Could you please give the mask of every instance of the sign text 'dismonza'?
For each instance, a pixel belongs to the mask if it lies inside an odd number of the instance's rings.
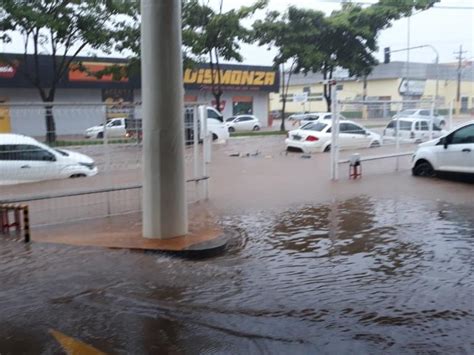
[[[187,68],[184,73],[184,84],[212,84],[214,75],[214,83],[220,82],[223,85],[236,85],[259,86],[270,86],[274,85],[276,77],[275,72],[268,71],[248,70],[238,70],[234,69],[222,70],[218,73],[218,70],[204,69],[191,69]]]

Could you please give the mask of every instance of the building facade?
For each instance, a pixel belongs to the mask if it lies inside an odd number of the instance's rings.
[[[111,73],[100,77],[94,74],[108,67],[124,65],[124,60],[111,58],[96,58],[78,57],[70,64],[65,74],[58,82],[54,100],[53,113],[56,125],[56,134],[61,135],[75,135],[82,134],[86,128],[102,123],[108,119],[131,113],[139,117],[141,110],[131,109],[141,104],[141,80],[140,73],[130,74],[130,77],[115,78]],[[220,80],[223,93],[221,100],[221,111],[225,118],[241,113],[254,114],[259,118],[263,127],[267,126],[269,107],[269,93],[279,91],[279,74],[272,67],[222,64],[220,72],[211,71],[208,65],[203,64],[191,69],[185,69],[183,79],[185,92],[184,101],[190,103],[198,103],[216,106],[212,91],[212,75]],[[0,54],[0,133],[5,132],[19,133],[34,136],[42,136],[45,132],[45,107],[29,73],[35,73],[33,57],[29,56],[25,59],[23,55],[7,54]],[[53,79],[52,64],[52,56],[40,56],[38,72],[44,87],[48,87]]]
[[[368,101],[400,101],[419,100],[429,102],[436,97],[436,87],[438,82],[438,96],[437,103],[438,107],[447,110],[452,100],[456,109],[457,88],[458,84],[457,77],[457,66],[450,64],[440,64],[438,68],[435,64],[410,63],[408,69],[405,62],[393,62],[386,64],[381,64],[375,67],[372,73],[368,76],[365,90],[363,78],[353,78],[342,75],[336,79],[337,96],[339,100],[347,100],[362,101],[364,97]],[[327,106],[323,94],[322,74],[317,73],[293,74],[290,81],[286,111],[290,113],[305,112],[327,112]],[[473,63],[469,63],[461,72],[459,112],[467,114],[474,112],[474,72]],[[274,111],[281,110],[281,93],[270,95],[270,109]],[[350,115],[357,116],[357,112],[350,104],[342,108]],[[391,112],[392,108],[387,108],[387,115]],[[380,111],[375,116],[380,116]]]

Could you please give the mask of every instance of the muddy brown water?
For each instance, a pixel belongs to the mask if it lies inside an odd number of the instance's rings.
[[[45,354],[60,353],[60,347],[47,331],[55,329],[111,354],[194,353],[236,353],[401,354],[472,354],[474,314],[473,294],[474,286],[473,268],[474,216],[472,205],[454,204],[428,200],[359,197],[322,204],[306,204],[283,208],[278,207],[245,213],[219,214],[219,222],[231,239],[227,251],[220,256],[201,260],[187,260],[164,255],[42,244],[23,245],[19,240],[0,238],[0,354]]]

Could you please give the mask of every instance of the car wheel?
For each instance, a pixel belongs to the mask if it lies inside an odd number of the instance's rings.
[[[326,146],[326,148],[324,150],[324,152],[330,152],[331,150],[331,145],[330,145]]]
[[[231,133],[235,132],[235,128],[234,127],[230,127],[229,126],[228,131]]]
[[[212,140],[214,141],[218,139],[218,136],[217,135],[213,133],[212,136]]]
[[[380,142],[376,141],[373,141],[370,146],[370,148],[377,148],[381,146]]]
[[[253,131],[259,131],[260,129],[261,128],[257,125],[256,124],[253,128]]]
[[[97,139],[102,139],[103,137],[103,132],[99,132],[97,135]]]
[[[80,178],[88,176],[85,174],[80,173],[78,174],[74,174],[69,177],[71,178]]]
[[[426,177],[431,177],[435,176],[435,172],[432,166],[429,162],[423,160],[418,162],[417,162],[415,166],[412,170],[412,174],[415,176]]]

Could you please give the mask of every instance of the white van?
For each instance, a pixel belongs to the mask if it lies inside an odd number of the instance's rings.
[[[430,126],[431,122],[429,119],[417,118],[400,118],[391,120],[383,132],[383,139],[384,143],[391,142],[393,143],[396,139],[397,120],[399,130],[398,135],[400,143],[420,143],[429,140],[430,136]],[[432,131],[432,138],[438,138],[446,132],[433,124]]]

